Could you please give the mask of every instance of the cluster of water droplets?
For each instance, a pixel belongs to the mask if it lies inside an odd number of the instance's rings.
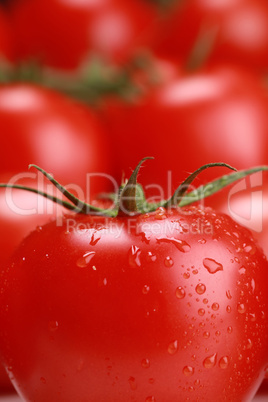
[[[216,218],[213,223],[208,219],[204,219],[204,227],[211,229],[212,225],[214,230],[212,237],[212,241],[220,242],[223,238],[225,241],[225,247],[230,256],[230,264],[234,264],[237,269],[237,286],[242,289],[244,285],[245,291],[241,290],[240,295],[235,297],[229,288],[225,288],[225,300],[216,300],[216,294],[213,301],[211,290],[209,297],[207,293],[207,285],[200,279],[191,291],[185,281],[194,276],[198,279],[198,274],[203,270],[212,276],[222,274],[226,268],[223,263],[214,257],[208,256],[200,260],[200,264],[187,269],[182,273],[182,282],[174,285],[174,302],[189,300],[184,305],[186,322],[190,319],[185,306],[192,308],[193,304],[198,305],[197,315],[185,331],[186,345],[179,338],[171,340],[167,347],[167,353],[171,356],[178,355],[180,350],[191,348],[199,342],[206,354],[202,361],[202,366],[205,371],[216,367],[221,370],[235,369],[239,361],[251,363],[255,355],[248,352],[254,349],[250,333],[252,326],[245,326],[245,331],[248,335],[247,339],[238,345],[236,355],[220,354],[216,345],[220,342],[228,342],[227,334],[230,338],[235,331],[233,319],[229,320],[233,313],[238,321],[241,316],[245,322],[252,323],[256,321],[256,312],[248,308],[249,300],[243,296],[247,289],[254,298],[256,284],[253,276],[248,273],[249,261],[256,252],[256,245],[249,239],[241,243],[239,228],[235,231],[222,230],[222,219]],[[129,268],[139,269],[148,263],[156,263],[166,269],[178,268],[173,251],[164,256],[149,247],[155,243],[162,246],[166,244],[169,251],[171,246],[183,255],[190,253],[192,248],[189,241],[173,236],[169,237],[162,235],[155,237],[154,242],[151,236],[145,234],[142,238],[147,247],[146,249],[134,243],[128,248],[127,259]],[[193,384],[188,387],[193,390],[197,387],[202,387],[200,366],[198,370],[194,364],[182,364],[181,371],[186,378],[194,378]],[[89,250],[77,259],[77,267],[82,268],[90,267],[95,270],[94,261],[95,251]],[[155,219],[161,221],[167,219],[167,211],[161,207],[155,214]],[[151,290],[151,283],[145,283],[141,290],[143,295],[148,295]],[[136,379],[130,376],[128,382],[132,390],[136,390],[138,385]],[[151,361],[145,357],[141,361],[141,365],[145,370],[151,367]],[[89,245],[95,246],[101,238],[94,232]],[[207,236],[200,236],[197,241],[200,246],[208,244]],[[145,402],[152,402],[156,400],[153,396],[148,396]],[[211,348],[211,338],[214,342],[215,350]],[[149,382],[154,385],[154,379],[150,378]],[[196,360],[195,354],[193,352],[192,361]],[[243,253],[243,258],[239,258],[239,253]],[[205,347],[207,340],[209,347]],[[195,336],[198,340],[193,342]],[[199,316],[200,322],[196,321]],[[220,341],[221,337],[225,340]]]

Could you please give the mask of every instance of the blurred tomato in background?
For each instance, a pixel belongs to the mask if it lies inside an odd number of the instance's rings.
[[[65,210],[64,208],[43,197],[32,192],[9,188],[5,191],[0,188],[0,238],[1,244],[0,265],[3,265],[11,254],[26,235],[36,228],[62,214]],[[0,174],[0,183],[8,183],[18,185],[31,187],[49,193],[55,196],[60,196],[42,177],[41,173],[36,173],[32,168],[29,172],[21,174],[17,174],[10,177],[10,174]]]
[[[171,194],[182,180],[187,176],[187,172],[191,172],[206,163],[223,161],[239,169],[261,164],[268,163],[267,151],[268,129],[267,98],[265,89],[257,77],[229,65],[219,65],[212,69],[207,69],[190,74],[182,73],[151,89],[145,94],[128,103],[114,98],[108,100],[104,105],[101,116],[106,123],[111,135],[118,145],[118,155],[119,165],[127,172],[144,156],[155,156],[155,162],[148,162],[146,169],[142,173],[141,182],[146,185],[154,183],[160,185],[166,195],[167,191]],[[224,173],[222,170],[214,170],[203,175],[206,180],[214,178]],[[171,172],[167,178],[167,170]]]
[[[35,59],[47,66],[62,69],[75,69],[88,60],[89,56],[98,56],[109,62],[120,64],[127,61],[140,47],[144,47],[149,44],[153,37],[154,27],[156,23],[156,10],[147,0],[99,0],[95,1],[89,0],[45,0],[18,0],[12,9],[11,16],[11,21],[14,38],[15,58],[18,63],[28,59]]]
[[[0,3],[0,62],[7,62],[12,60],[13,56],[13,46],[11,40],[11,28],[9,23],[9,19],[5,12]]]
[[[91,109],[57,92],[34,85],[23,83],[3,85],[0,88],[0,130],[2,134],[1,145],[2,156],[0,160],[0,172],[18,172],[27,171],[29,163],[36,164],[55,176],[56,180],[64,184],[75,183],[85,191],[86,187],[86,174],[91,173],[101,173],[113,174],[112,156],[109,151],[109,138],[101,123]],[[102,184],[95,180],[90,190],[91,195],[103,190]],[[107,181],[106,185],[111,184]]]
[[[172,2],[170,7],[163,16],[155,46],[157,54],[177,61],[186,64],[190,62],[207,64],[222,62],[231,62],[258,72],[266,72],[268,68],[268,2],[264,0],[184,0]]]

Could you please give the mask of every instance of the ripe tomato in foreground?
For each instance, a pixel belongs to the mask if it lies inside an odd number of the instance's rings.
[[[16,251],[8,266],[1,269],[0,345],[5,364],[16,389],[25,400],[48,401],[185,401],[214,401],[217,393],[217,401],[250,401],[261,383],[268,360],[268,295],[267,291],[268,271],[267,260],[247,229],[240,226],[226,215],[202,207],[166,208],[162,206],[144,213],[126,215],[120,207],[118,217],[93,215],[66,215],[59,226],[52,222],[31,233]]]
[[[9,257],[25,236],[38,226],[47,222],[53,219],[57,216],[57,210],[58,206],[38,195],[28,192],[22,192],[18,190],[10,189],[11,191],[8,199],[6,194],[2,189],[0,192],[0,242],[1,246],[0,261],[0,266],[2,267]],[[0,364],[0,393],[12,389],[13,387],[6,373]],[[19,180],[19,184],[29,185],[35,184],[35,180]],[[6,178],[9,176],[0,174],[0,180],[8,179]],[[61,206],[59,210],[62,212]]]
[[[235,221],[250,229],[258,243],[263,249],[266,255],[268,255],[268,193],[267,176],[263,177],[257,173],[257,174],[246,178],[242,181],[233,186],[227,197],[217,197],[214,202],[212,201],[211,205],[218,210],[230,215]]]
[[[0,400],[1,398],[1,393],[3,393],[10,392],[14,390],[13,385],[12,385],[8,376],[5,369],[4,368],[2,364],[0,366]]]

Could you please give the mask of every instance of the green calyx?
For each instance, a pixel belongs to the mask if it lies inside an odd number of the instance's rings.
[[[33,164],[29,165],[29,168],[34,167],[46,177],[64,196],[68,200],[64,200],[34,188],[18,185],[4,183],[0,184],[0,188],[11,188],[24,190],[32,192],[42,196],[66,208],[66,209],[79,214],[96,215],[100,215],[113,217],[120,216],[131,216],[155,211],[159,207],[169,208],[182,207],[192,204],[212,195],[227,186],[249,175],[262,171],[268,171],[268,166],[261,166],[239,171],[225,163],[213,163],[207,164],[201,167],[188,176],[179,186],[174,193],[168,200],[152,203],[147,202],[141,185],[137,183],[137,177],[141,166],[147,159],[154,159],[151,157],[146,157],[141,160],[126,183],[122,185],[118,195],[110,194],[106,196],[114,201],[115,206],[111,209],[104,209],[89,204],[79,199],[67,190],[48,173],[38,166]],[[203,171],[213,167],[225,167],[235,172],[223,176],[197,188],[189,192],[189,188],[194,179]]]

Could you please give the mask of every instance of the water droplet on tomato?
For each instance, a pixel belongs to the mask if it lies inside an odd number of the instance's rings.
[[[76,265],[80,268],[84,268],[88,266],[95,255],[97,253],[93,252],[87,252],[81,257],[77,259]]]
[[[246,308],[245,304],[242,303],[238,303],[237,307],[238,313],[243,314],[246,312]]]
[[[134,377],[130,376],[128,380],[131,390],[135,390],[137,389],[137,385],[136,380]]]
[[[195,289],[198,294],[200,295],[204,294],[206,290],[206,286],[204,284],[200,283],[196,286],[196,287]]]
[[[156,402],[156,400],[154,396],[148,396],[145,400],[145,402]]]
[[[90,243],[88,244],[92,245],[96,245],[100,239],[101,238],[101,234],[100,233],[96,231],[96,232],[93,233],[91,237]]]
[[[141,265],[140,257],[141,251],[138,247],[133,245],[130,249],[128,254],[128,258],[129,264],[130,266],[135,268],[136,267],[140,267]]]
[[[203,362],[203,366],[208,369],[209,369],[215,366],[217,361],[217,353],[216,353],[212,355],[207,357],[208,358],[205,358]]]
[[[150,289],[151,288],[147,285],[144,285],[142,289],[142,293],[145,295],[149,293]]]
[[[203,264],[206,269],[207,269],[209,273],[213,274],[219,271],[222,271],[223,269],[223,265],[220,263],[211,258],[204,258],[203,260]]]
[[[249,313],[250,320],[251,322],[255,322],[256,320],[256,314],[254,313]]]
[[[157,242],[164,242],[171,243],[180,251],[184,253],[189,252],[191,248],[191,247],[186,241],[179,239],[163,237],[159,237],[161,238],[157,238]]]
[[[175,340],[171,342],[168,347],[168,352],[170,355],[174,355],[177,352],[178,348],[178,342],[179,341]]]
[[[232,296],[230,290],[227,290],[226,293],[226,295],[228,299],[232,299]]]
[[[57,330],[59,326],[58,321],[55,320],[51,320],[48,325],[49,329],[49,330],[53,332]]]
[[[244,244],[243,247],[244,251],[250,254],[251,255],[255,254],[256,250],[256,249],[255,245],[251,244],[247,245],[248,244]]]
[[[233,331],[233,329],[230,325],[227,329],[227,331],[230,335]]]
[[[242,266],[239,270],[239,274],[242,275],[244,275],[246,272],[246,270],[244,266]]]
[[[213,303],[211,307],[213,311],[218,311],[219,309],[219,304],[217,303]]]
[[[149,359],[146,359],[146,358],[142,360],[141,363],[142,367],[145,368],[149,368],[150,367],[150,363]]]
[[[225,357],[221,357],[221,359],[219,361],[219,367],[222,369],[226,369],[228,367],[229,363],[229,357],[227,356],[223,356]]]
[[[200,316],[204,316],[205,314],[205,310],[202,308],[198,310],[198,315]]]
[[[231,313],[232,309],[231,310],[231,306],[228,305],[226,308],[227,313]]]
[[[183,369],[183,374],[188,377],[193,375],[194,373],[194,368],[191,366],[185,366]]]
[[[252,277],[251,282],[252,293],[254,293],[255,289],[255,281]]]
[[[183,299],[185,296],[185,291],[180,285],[178,288],[177,286],[176,293],[176,297],[179,299]]]
[[[166,212],[167,212],[165,208],[161,207],[160,207],[155,211],[155,215],[154,216],[156,220],[162,220],[167,218]]]
[[[153,262],[156,261],[156,255],[151,252],[148,252],[146,256],[146,260],[149,262]]]
[[[210,332],[206,331],[203,333],[203,337],[206,339],[208,339],[210,336]]]
[[[170,256],[167,256],[164,261],[164,263],[165,267],[169,268],[173,266],[174,264],[174,262]]]
[[[190,273],[189,272],[185,272],[183,275],[184,280],[185,279],[189,279],[190,277]]]

